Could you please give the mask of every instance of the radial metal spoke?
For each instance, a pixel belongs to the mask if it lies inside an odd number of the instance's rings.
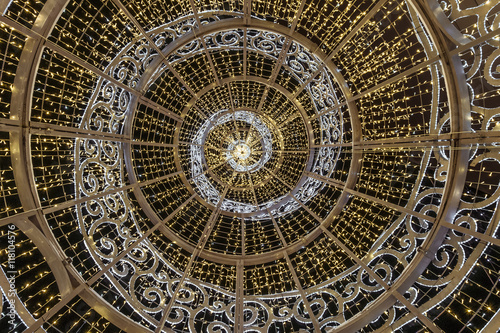
[[[417,136],[412,138],[408,137],[396,137],[388,139],[368,140],[363,141],[354,144],[353,149],[369,149],[392,148],[406,148],[413,147],[415,148],[420,147],[424,148],[431,147],[449,146],[452,135],[446,133],[444,134],[438,134],[421,136]]]
[[[226,85],[228,92],[230,102],[231,110],[233,118],[234,129],[236,132],[239,131],[239,127],[237,124],[237,122],[235,114],[235,107],[233,98],[232,93],[231,87],[229,82],[227,82]]]
[[[248,141],[250,134],[251,131],[254,125],[255,118],[257,117],[257,114],[253,113],[252,122],[251,121],[249,129],[246,133],[246,136],[244,141],[248,146]],[[265,91],[264,93],[263,97],[265,95]],[[262,104],[262,99],[261,102]]]
[[[182,174],[182,171],[177,171],[160,177],[145,181],[139,181],[135,183],[127,185],[123,185],[119,187],[111,189],[95,194],[83,197],[77,199],[69,200],[65,202],[56,204],[48,207],[41,208],[41,210],[44,215],[48,214],[68,208],[73,206],[81,204],[98,199],[102,198],[109,195],[115,194],[119,192],[123,192],[138,186],[142,187],[158,182],[162,181],[169,178],[177,176]]]
[[[127,136],[120,134],[103,132],[78,128],[75,127],[55,125],[55,124],[44,123],[30,122],[29,132],[32,134],[52,136],[71,138],[91,139],[95,139],[119,142],[129,142],[130,140]]]
[[[211,125],[213,125],[212,121],[211,121],[209,116],[196,105],[193,105],[193,109],[194,107],[204,118],[205,119],[209,121]]]
[[[257,134],[254,139],[247,143],[248,146],[252,149],[252,153],[257,152],[255,151],[257,150],[253,149],[256,145],[262,141],[262,140]]]
[[[247,137],[245,141],[246,143],[249,147],[252,147],[256,144],[261,141],[261,138],[259,136],[260,132],[254,127],[256,126],[251,126],[247,133]],[[251,140],[249,143],[248,140],[251,139]]]
[[[284,256],[295,284],[300,295],[301,295],[302,301],[306,310],[309,315],[315,330],[315,332],[321,332],[321,330],[319,324],[318,319],[315,317],[314,312],[311,307],[306,294],[300,283],[300,281],[295,270],[291,261],[286,251],[282,251]]]
[[[199,97],[196,92],[195,93],[192,89],[180,75],[173,67],[166,57],[163,61],[163,62],[171,73],[174,75],[185,88],[193,97],[197,98]]]
[[[243,6],[244,20],[245,26],[248,25],[249,21],[251,17],[251,0],[243,0]]]
[[[500,35],[500,28],[497,28],[487,33],[486,34],[472,40],[468,39],[467,38],[467,43],[463,45],[460,45],[454,49],[450,51],[450,56],[454,56],[459,54],[472,48],[478,45],[486,42],[491,39],[492,39],[497,36]],[[493,25],[492,28],[494,28]]]
[[[291,98],[292,100],[296,100],[298,96],[302,93],[315,78],[325,69],[326,65],[323,63],[321,63],[316,71],[312,73],[310,77],[302,83],[300,87],[296,90],[296,92],[292,94]]]
[[[293,197],[292,192],[297,188],[295,188],[291,185],[290,185],[280,177],[275,174],[277,173],[275,173],[264,165],[263,165],[260,167],[264,169],[269,173],[276,179],[280,182],[287,188],[289,189],[289,191],[286,195]],[[253,160],[256,162],[257,162],[254,158]]]
[[[32,38],[36,40],[40,40],[44,41],[48,38],[43,34],[37,31],[32,30],[21,24],[4,15],[0,15],[0,23],[2,23],[10,27],[19,32],[24,36]],[[2,1],[3,3],[7,3],[7,1]]]
[[[317,149],[326,148],[345,147],[349,147],[354,150],[375,150],[387,148],[389,149],[406,148],[419,148],[448,147],[445,149],[457,149],[450,146],[451,139],[451,135],[447,134],[442,134],[438,135],[431,135],[419,137],[416,137],[412,140],[406,137],[396,137],[392,139],[382,140],[369,140],[353,143],[352,142],[328,144],[312,145],[311,148]],[[493,139],[492,142],[499,139]],[[477,144],[477,137],[475,141]],[[486,137],[484,141],[488,140]]]
[[[393,291],[392,293],[397,299],[400,302],[413,314],[423,323],[425,327],[432,331],[434,333],[442,333],[443,331],[435,325],[433,321],[432,321],[419,310],[405,298],[402,294],[397,291]]]
[[[426,215],[415,211],[409,208],[394,204],[378,198],[371,196],[350,188],[346,188],[344,183],[310,172],[306,172],[305,174],[310,177],[334,186],[346,192],[361,198],[380,204],[398,212],[402,212],[413,216],[427,221],[432,223],[435,219],[431,216]]]
[[[241,249],[242,257],[244,257],[246,252],[246,232],[245,225],[246,227],[245,220],[245,219],[242,215],[241,218]]]
[[[163,223],[158,223],[152,227],[140,237],[129,244],[127,248],[115,257],[111,262],[107,264],[100,270],[84,283],[82,283],[75,287],[69,294],[64,297],[55,305],[26,330],[25,333],[30,333],[34,332],[55,315],[67,304],[81,292],[89,288],[120,261],[142,242],[148,238],[154,231],[164,225]],[[194,194],[188,201],[193,199]],[[179,208],[183,206],[182,204]]]
[[[45,42],[45,46],[53,51],[60,54],[66,58],[74,62],[80,66],[86,69],[100,77],[112,83],[126,91],[137,97],[140,102],[154,109],[163,113],[172,119],[178,122],[182,122],[182,118],[155,102],[143,96],[141,92],[124,84],[124,83],[117,80],[110,75],[107,74],[96,67],[88,63],[77,56],[58,45],[52,42],[47,40]]]
[[[327,59],[333,58],[352,38],[355,34],[359,32],[364,25],[371,19],[374,17],[374,16],[382,7],[388,0],[379,0],[370,10],[356,25],[341,41],[335,48],[335,49],[330,52]]]
[[[307,170],[304,174],[309,177],[316,179],[327,184],[332,185],[340,189],[342,189],[345,187],[345,183],[341,181],[336,180],[319,175],[319,174],[308,171]]]
[[[185,81],[180,75],[172,66],[171,64],[165,56],[162,51],[156,44],[151,37],[138,22],[135,18],[127,9],[120,0],[112,0],[115,4],[125,15],[133,24],[140,32],[143,37],[147,40],[149,44],[163,59],[162,65],[163,63],[168,69],[181,83],[191,94],[192,96],[197,97],[197,95]]]
[[[235,107],[234,100],[232,94],[232,90],[230,84],[230,82],[226,82],[226,87],[228,91],[229,99],[232,112],[234,113]]]
[[[408,301],[396,290],[391,290],[389,285],[377,274],[363,261],[341,241],[330,232],[325,226],[321,225],[320,227],[328,238],[332,239],[341,249],[363,269],[372,278],[381,286],[387,291],[385,292],[390,292],[395,298],[394,303],[397,300],[401,302],[414,314],[434,333],[440,333],[441,331],[425,316]]]
[[[292,41],[290,37],[286,37],[279,55],[270,77],[268,81],[270,84],[270,86],[274,86],[276,83],[276,79],[285,61],[288,51],[291,47]],[[266,89],[264,93],[258,108],[259,113],[261,111],[262,105],[264,101],[267,96],[269,90],[269,86],[267,85],[266,84]]]
[[[170,118],[175,120],[179,123],[183,123],[183,119],[180,116],[175,113],[156,103],[146,98],[142,95],[141,94],[138,98],[139,103],[151,108],[165,115]]]
[[[253,196],[254,204],[256,208],[256,210],[259,210],[259,207],[257,197],[251,175],[247,167],[246,172],[247,176],[249,180],[249,181]]]
[[[347,102],[351,102],[357,100],[378,90],[381,88],[405,78],[411,75],[416,73],[421,70],[436,63],[440,60],[440,56],[435,56],[414,66],[409,69],[394,76],[378,84],[373,87],[363,91],[357,95],[347,98]]]
[[[305,204],[292,194],[288,195],[295,201],[305,210],[315,219],[316,219],[320,226],[325,222],[325,220],[321,218],[315,213],[307,206]]]
[[[193,176],[186,181],[190,182],[198,177],[203,175],[207,173],[208,172],[213,171],[217,169],[228,162],[229,161],[233,159],[233,157],[230,158],[220,163],[213,167],[207,167],[204,171]]]
[[[306,0],[301,0],[301,2],[297,10],[294,15],[294,18],[290,27],[290,35],[292,35],[295,31],[297,25],[301,16],[306,3]]]
[[[288,244],[282,233],[282,232],[273,215],[269,209],[270,208],[266,208],[266,210],[272,221],[274,227],[282,243],[285,248],[289,245]]]
[[[252,150],[252,153],[267,153],[265,152],[272,153],[291,154],[306,154],[310,152],[310,150]]]
[[[244,332],[244,301],[245,291],[244,282],[245,276],[244,274],[245,264],[244,260],[240,260],[237,262],[236,283],[236,294],[235,325],[235,332]],[[244,217],[240,217],[241,225],[241,254],[244,259],[246,249],[245,246],[245,221]]]
[[[247,56],[248,52],[247,50],[248,48],[247,43],[248,33],[248,29],[246,26],[244,29],[244,37],[243,56],[243,67],[242,69],[243,73],[243,77],[246,82],[247,78],[247,69],[248,65],[246,64],[248,63]],[[245,3],[250,2],[250,0],[245,0]],[[246,15],[245,17],[245,21],[249,20],[248,19]]]
[[[331,60],[353,36],[360,31],[360,30],[381,8],[387,0],[383,0],[377,2],[373,8],[363,17],[350,32],[347,36],[343,38],[339,45],[326,56],[325,60]],[[294,95],[295,99],[314,79],[317,76],[323,71],[326,66],[324,60],[315,72],[311,75],[309,79],[305,81]],[[319,49],[321,45],[318,45],[318,49]],[[312,51],[316,52],[317,50]]]
[[[498,148],[497,144],[500,140],[500,131],[479,131],[470,133],[472,132],[451,133],[451,137],[460,137],[461,142],[465,144],[475,145],[477,144],[486,145],[483,147],[494,148]],[[469,147],[465,147],[465,149],[469,149]],[[461,147],[456,147],[459,148]]]
[[[200,147],[205,148],[213,149],[219,151],[226,151],[225,149],[216,147],[205,142],[204,144],[197,144],[190,142],[183,141],[179,141],[178,143],[179,145],[192,146]]]
[[[160,147],[173,148],[177,147],[177,145],[160,142],[150,142],[138,141],[132,140],[134,141],[130,141],[131,146],[132,145],[143,146]]]
[[[284,63],[289,49],[292,43],[291,39],[287,36],[285,39],[284,43],[272,72],[268,80],[269,84],[270,85],[266,85],[265,89],[260,101],[257,109],[257,113],[260,113],[268,95],[270,87],[276,85],[276,79]]]
[[[285,258],[286,262],[298,291],[302,298],[305,307],[310,317],[316,332],[321,332],[318,320],[314,315],[306,294],[300,283],[300,281],[295,270],[287,252],[283,250],[283,257]],[[269,215],[281,241],[285,249],[288,245],[278,225],[273,216],[268,208],[266,208],[267,212]]]
[[[279,130],[283,128],[291,122],[296,120],[297,119],[301,119],[301,118],[298,114],[297,116],[291,117],[289,117],[276,128]]]
[[[215,80],[217,85],[220,86],[220,81],[218,77],[217,72],[214,65],[212,57],[209,52],[208,49],[204,36],[199,36],[200,40],[203,46],[205,55],[209,63],[209,67],[210,67]],[[201,21],[199,16],[197,7],[195,5],[194,0],[189,0],[190,5],[193,12],[193,14],[197,23],[198,27],[201,27]],[[194,32],[196,36],[196,31],[194,31]]]
[[[264,165],[262,165],[262,169],[263,168],[266,170],[273,176],[278,180],[284,185],[291,190],[295,189],[294,188],[294,187],[286,183],[282,178],[278,176],[271,170]]]
[[[284,180],[280,177],[276,175],[273,171],[263,165],[261,167],[266,170],[276,179],[280,182],[287,188],[289,189],[289,192],[285,195],[289,196],[296,201],[298,201],[300,205],[304,207],[307,211],[311,212],[311,214],[315,214],[311,211],[310,211],[308,207],[304,205],[297,199],[295,197],[293,194],[294,190],[297,190],[297,188],[295,188],[291,185],[290,185]]]
[[[336,104],[333,106],[313,115],[309,118],[309,120],[313,120],[321,117],[331,112],[336,111],[341,111],[340,107],[347,106],[347,102],[341,102],[343,103]]]
[[[191,255],[190,259],[174,292],[168,304],[165,308],[160,322],[155,331],[155,333],[158,333],[162,331],[171,309],[175,303],[180,291],[183,288],[185,281],[189,274],[192,266],[195,260],[199,255],[202,251],[212,231],[216,221],[217,217],[219,216],[220,208],[224,200],[228,190],[230,186],[226,186],[222,195],[217,205],[214,209],[202,233],[197,245]]]
[[[244,262],[240,260],[236,266],[236,296],[235,315],[234,328],[234,332],[244,332],[244,272]]]
[[[496,246],[500,247],[500,239],[495,237],[494,236],[479,232],[475,231],[471,229],[460,226],[446,221],[441,221],[442,227],[459,232],[464,234],[469,235],[487,243],[490,243],[495,245]],[[496,209],[495,214],[499,215],[500,210]]]
[[[8,131],[11,130],[18,130],[20,126],[21,128],[22,126],[21,121],[22,120],[18,119],[0,118],[0,126],[2,126],[2,130]]]

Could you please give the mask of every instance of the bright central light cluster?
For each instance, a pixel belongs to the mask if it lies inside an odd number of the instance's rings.
[[[246,160],[250,155],[251,150],[249,146],[245,143],[240,143],[234,148],[233,152],[233,156],[240,160]]]
[[[236,163],[241,163],[248,159],[251,153],[251,148],[245,143],[237,143],[231,151],[233,158],[238,162]]]

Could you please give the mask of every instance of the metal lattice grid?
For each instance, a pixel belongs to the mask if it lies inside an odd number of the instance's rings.
[[[464,332],[493,331],[499,327],[498,163],[500,6],[490,1],[337,1],[165,1],[14,0],[1,3],[0,52],[3,61],[0,76],[0,181],[2,325],[12,331],[181,332],[289,332],[293,331],[336,332]],[[16,303],[10,322],[9,306]],[[13,280],[18,292],[10,292]]]

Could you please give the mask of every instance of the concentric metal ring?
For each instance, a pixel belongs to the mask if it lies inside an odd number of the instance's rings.
[[[341,332],[382,332],[388,328],[417,331],[492,329],[498,316],[498,204],[500,198],[498,164],[498,74],[497,16],[500,6],[490,1],[376,1],[171,1],[13,0],[4,4],[0,34],[3,63],[0,78],[0,130],[3,240],[15,225],[24,265],[18,276],[30,284],[16,295],[19,329],[23,325],[61,332],[90,323],[96,330],[169,331],[327,331],[332,327]],[[0,287],[5,292],[10,287],[0,269]],[[479,293],[488,301],[475,302],[467,297]]]

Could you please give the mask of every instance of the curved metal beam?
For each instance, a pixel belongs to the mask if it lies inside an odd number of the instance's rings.
[[[466,169],[469,153],[467,149],[455,149],[450,152],[450,162],[447,180],[442,200],[443,204],[439,211],[430,233],[412,261],[395,282],[390,290],[379,297],[367,307],[367,311],[363,311],[364,316],[359,316],[358,320],[351,320],[334,329],[335,332],[351,332],[359,329],[377,317],[391,305],[396,298],[394,292],[404,295],[407,290],[416,280],[434,258],[435,254],[445,238],[448,229],[443,227],[444,221],[452,221],[457,210],[465,180]],[[422,19],[424,26],[431,35],[434,41],[443,64],[443,69],[448,95],[449,107],[452,113],[452,133],[458,133],[470,130],[470,124],[467,117],[470,111],[468,100],[468,95],[465,84],[463,69],[457,56],[450,57],[448,45],[441,31],[429,24],[430,9],[425,5],[424,0],[414,0],[409,3],[418,13]],[[462,146],[461,142],[452,136],[450,145],[457,148]]]

